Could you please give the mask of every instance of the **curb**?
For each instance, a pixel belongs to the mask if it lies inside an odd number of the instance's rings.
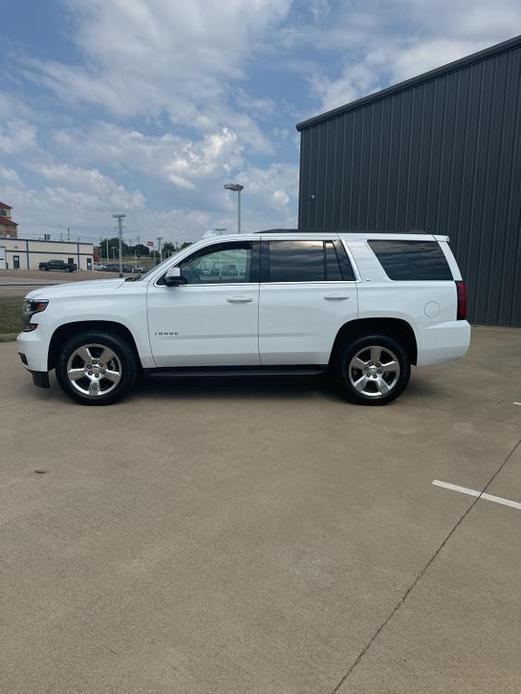
[[[15,341],[17,336],[17,333],[3,333],[5,334],[0,334],[0,343]]]

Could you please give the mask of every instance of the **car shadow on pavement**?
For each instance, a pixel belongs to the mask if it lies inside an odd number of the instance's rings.
[[[295,397],[310,398],[318,396],[338,400],[342,399],[326,376],[322,375],[318,376],[270,377],[266,376],[230,377],[181,377],[160,375],[162,376],[147,376],[134,392],[136,397],[144,396],[168,399],[196,399],[202,397],[206,398],[227,399],[231,397],[243,399],[282,398],[294,399]]]

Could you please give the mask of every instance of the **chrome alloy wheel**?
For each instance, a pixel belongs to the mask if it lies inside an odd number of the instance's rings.
[[[91,397],[98,397],[110,393],[119,383],[122,377],[122,368],[120,360],[113,350],[103,344],[85,344],[74,350],[67,363],[67,376],[72,386],[83,395]]]
[[[350,361],[347,374],[350,382],[356,391],[367,397],[378,398],[387,395],[396,385],[400,376],[400,365],[397,357],[390,349],[379,346],[368,346],[360,350]]]

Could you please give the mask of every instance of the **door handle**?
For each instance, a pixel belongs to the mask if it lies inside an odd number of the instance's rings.
[[[244,296],[231,296],[226,299],[229,303],[245,303],[252,302],[253,298],[252,297]]]
[[[323,299],[328,300],[346,300],[350,298],[348,295],[336,294],[331,294],[327,295],[324,295]]]

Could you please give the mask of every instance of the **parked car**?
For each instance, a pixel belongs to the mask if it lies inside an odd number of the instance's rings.
[[[440,363],[463,357],[470,343],[470,327],[465,318],[465,287],[446,237],[423,234],[310,234],[280,230],[240,236],[208,237],[173,256],[141,276],[74,283],[34,290],[27,295],[24,306],[24,327],[18,338],[18,353],[37,386],[49,387],[49,370],[55,369],[58,382],[70,397],[83,404],[105,404],[117,401],[131,390],[140,372],[163,371],[184,375],[330,373],[349,400],[366,405],[388,404],[402,393],[409,380],[411,367]],[[211,274],[200,271],[211,267]]]
[[[39,265],[39,271],[48,271],[57,270],[61,271],[72,272],[77,270],[77,265],[72,262],[66,262],[60,259],[52,259],[52,260],[40,262]]]
[[[104,264],[94,264],[94,270],[97,271],[105,271],[106,269],[106,265]]]

